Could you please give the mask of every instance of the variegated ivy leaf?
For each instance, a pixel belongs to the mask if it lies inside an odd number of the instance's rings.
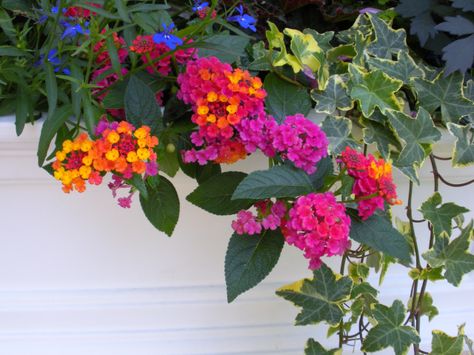
[[[456,72],[444,78],[442,71],[433,81],[417,78],[414,81],[415,87],[418,93],[420,105],[426,109],[431,113],[440,107],[442,118],[445,122],[451,122],[458,123],[460,118],[474,112],[474,103],[465,97],[463,93],[463,74]]]
[[[350,136],[352,124],[350,120],[346,118],[338,118],[327,116],[322,123],[322,128],[326,135],[329,141],[329,150],[334,154],[339,154],[344,150],[346,146],[355,147],[358,145],[356,143]]]
[[[401,165],[397,160],[400,155],[392,152],[392,156],[394,160],[393,165],[395,167],[407,177],[412,181],[418,185],[420,185],[418,168],[416,168],[412,165]]]
[[[402,106],[395,95],[402,85],[402,81],[392,78],[388,76],[380,70],[376,70],[368,73],[362,73],[361,76],[360,82],[353,86],[350,95],[353,99],[359,101],[360,107],[365,117],[370,117],[373,113],[377,106],[383,114],[389,109],[399,110]]]
[[[374,317],[377,322],[376,326],[370,329],[366,337],[363,342],[362,351],[373,352],[389,347],[393,348],[396,355],[401,355],[406,354],[408,349],[411,344],[418,344],[420,341],[420,337],[414,328],[402,325],[405,319],[406,314],[404,304],[399,300],[395,300],[390,308],[381,304],[376,304],[373,311]]]
[[[443,236],[450,237],[452,230],[452,220],[459,215],[467,212],[470,210],[452,203],[446,203],[442,204],[442,198],[440,192],[436,192],[423,203],[419,209],[425,219],[429,220],[431,222],[435,236]]]
[[[337,278],[335,273],[323,263],[320,268],[313,271],[314,279],[304,279],[283,287],[277,290],[276,294],[302,308],[301,312],[296,316],[296,325],[316,324],[320,322],[325,321],[330,324],[336,324],[340,322],[344,314],[343,307],[343,303],[349,299],[350,294],[353,283],[349,277],[345,276]]]
[[[473,237],[474,232],[473,225],[472,219],[471,221],[461,232],[460,236],[450,242],[449,237],[445,236],[437,236],[433,247],[423,254],[423,258],[434,268],[444,266],[445,270],[444,275],[448,282],[455,286],[459,285],[464,274],[474,270],[474,255],[469,252],[470,241]]]
[[[464,93],[465,97],[474,102],[474,80],[471,79],[467,81],[466,86],[464,89]]]
[[[365,127],[363,130],[363,139],[366,144],[376,144],[378,150],[384,159],[390,159],[390,146],[393,146],[401,150],[401,146],[394,134],[392,130],[388,127],[385,124],[366,119],[361,122]]]
[[[277,53],[269,51],[270,50],[265,49],[265,45],[263,41],[259,41],[261,42],[255,43],[252,47],[252,55],[254,59],[249,65],[248,68],[249,70],[262,71],[266,71],[271,70],[271,64],[276,57]]]
[[[266,35],[269,45],[271,52],[276,48],[280,50],[277,54],[273,59],[273,66],[282,66],[288,64],[292,66],[294,70],[299,66],[296,59],[293,55],[287,53],[284,37],[284,33],[280,32],[276,25],[269,21],[268,24],[270,29],[266,31]]]
[[[306,67],[309,67],[313,72],[317,72],[320,68],[321,64],[316,54],[322,52],[317,42],[314,37],[310,34],[305,34],[297,30],[293,29],[286,28],[283,33],[287,35],[291,38],[290,48],[297,61],[299,65],[298,67],[292,66],[295,73],[297,73],[302,70]]]
[[[370,20],[374,29],[375,39],[367,48],[368,52],[376,56],[383,58],[391,59],[392,55],[401,52],[408,51],[406,40],[406,32],[402,29],[395,30],[388,25],[385,21],[376,16],[370,16]]]
[[[439,314],[437,307],[433,305],[433,299],[430,293],[426,292],[427,293],[424,293],[422,301],[420,306],[419,307],[418,312],[420,315],[424,315],[428,317],[429,321],[430,321],[436,316]],[[411,310],[413,299],[413,297],[410,297],[407,307]],[[417,295],[416,302],[419,302],[419,298],[420,294],[418,292]]]
[[[432,330],[432,348],[431,355],[461,355],[463,348],[464,338],[463,334],[458,334],[460,335],[454,337],[450,336],[443,332],[439,330]]]
[[[311,34],[316,41],[321,49],[325,52],[331,49],[332,49],[332,45],[330,43],[334,36],[334,31],[329,31],[321,33],[317,32],[316,30],[307,28],[303,30],[303,34]]]
[[[474,128],[468,125],[466,126],[462,126],[452,123],[448,123],[448,128],[451,133],[456,137],[456,142],[453,153],[453,166],[460,167],[469,165],[474,163]]]
[[[335,349],[327,350],[318,342],[311,338],[307,341],[305,349],[305,355],[342,355],[342,349]]]
[[[391,124],[399,138],[404,142],[404,146],[397,161],[397,165],[405,166],[416,165],[420,166],[429,152],[430,150],[430,145],[437,141],[441,138],[441,134],[438,129],[434,126],[433,122],[428,112],[424,109],[421,106],[415,119],[399,111],[389,110],[388,115]]]
[[[392,61],[392,60],[367,56],[367,62],[372,69],[377,69],[381,70],[388,75],[399,80],[403,81],[404,84],[409,85],[412,80],[416,77],[424,78],[424,73],[422,69],[418,66],[410,55],[406,51],[401,51],[398,55],[398,61]]]
[[[339,31],[337,35],[336,35],[338,40],[343,43],[355,43],[355,37],[357,32],[359,32],[365,37],[369,37],[372,32],[372,27],[371,23],[366,15],[359,15],[352,25],[349,29],[343,31]]]
[[[315,111],[321,113],[333,114],[337,109],[343,111],[347,111],[351,109],[353,105],[351,100],[346,91],[346,86],[341,76],[337,75],[332,75],[328,80],[326,88],[323,90],[312,90],[311,97],[317,102],[315,107]]]

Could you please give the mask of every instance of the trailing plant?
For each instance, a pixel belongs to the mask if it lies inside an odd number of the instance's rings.
[[[433,318],[438,312],[428,291],[429,283],[444,279],[458,287],[463,276],[474,269],[474,257],[468,248],[474,236],[473,221],[466,217],[469,210],[441,196],[438,186],[470,187],[474,180],[456,184],[446,180],[438,167],[437,160],[451,160],[454,168],[474,163],[474,83],[458,71],[447,73],[433,67],[407,47],[405,30],[392,28],[393,12],[362,11],[350,28],[320,33],[314,29],[280,28],[270,20],[264,40],[256,41],[253,36],[259,24],[248,5],[197,1],[190,3],[147,4],[133,1],[34,3],[3,0],[1,48],[1,113],[15,113],[17,133],[46,112],[38,147],[38,163],[60,181],[65,192],[84,191],[87,185],[99,185],[111,175],[109,186],[120,207],[129,208],[136,194],[147,219],[159,230],[171,236],[178,220],[180,200],[170,179],[180,170],[199,184],[186,200],[215,215],[235,215],[225,261],[225,278],[229,303],[265,279],[276,264],[285,244],[301,249],[314,276],[282,287],[276,293],[301,308],[296,325],[327,323],[329,335],[338,334],[337,349],[327,350],[312,338],[306,343],[306,354],[341,353],[344,345],[359,341],[363,352],[374,352],[391,346],[396,354],[405,354],[412,345],[415,354],[428,353],[419,347],[422,317]],[[379,303],[377,288],[369,283],[369,273],[378,273],[382,282],[390,264],[401,264],[413,282],[405,301],[395,300],[390,306]],[[461,354],[464,343],[471,344],[461,329],[454,337],[434,330],[431,353]],[[419,170],[423,164],[430,164],[433,175],[433,194],[420,206],[413,206],[413,193],[419,182]],[[267,157],[269,165],[248,174],[237,171],[222,171],[221,165],[237,162],[258,151]],[[437,157],[431,147],[442,138],[442,133],[454,135],[455,141],[452,157]],[[391,170],[398,169],[409,183],[408,196],[399,196]],[[391,206],[406,204],[406,219],[397,221],[392,219]],[[336,273],[324,261],[337,255],[341,266]],[[415,223],[427,226],[423,236],[414,229]],[[419,243],[421,238],[430,239],[425,251]]]

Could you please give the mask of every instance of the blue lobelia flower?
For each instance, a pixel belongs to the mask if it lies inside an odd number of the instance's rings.
[[[88,23],[87,21],[82,25],[78,23],[70,23],[66,21],[61,21],[61,24],[65,29],[62,35],[61,36],[61,40],[62,40],[69,37],[73,38],[79,34],[88,35],[90,32],[88,28],[87,29]]]
[[[227,20],[230,21],[238,22],[241,27],[245,29],[249,29],[254,32],[256,32],[256,28],[255,25],[257,21],[256,19],[249,15],[244,13],[243,7],[244,6],[240,5],[236,8],[240,15],[229,16]]]
[[[174,23],[172,23],[168,26],[165,24],[163,24],[163,31],[157,33],[153,35],[153,41],[158,44],[163,43],[165,43],[171,50],[175,50],[176,46],[181,45],[183,44],[183,40],[179,37],[172,34],[171,33],[174,28]]]
[[[210,6],[208,2],[202,2],[202,0],[195,0],[194,2],[193,11],[196,12],[201,11]]]
[[[62,63],[62,62],[58,56],[58,50],[56,49],[51,49],[46,56],[46,62],[47,62],[53,65],[54,71],[55,72],[61,72],[66,75],[70,75],[71,73],[69,69],[70,68],[61,67]],[[42,54],[39,59],[34,65],[34,67],[38,67],[44,65],[45,61],[45,56],[46,55]]]

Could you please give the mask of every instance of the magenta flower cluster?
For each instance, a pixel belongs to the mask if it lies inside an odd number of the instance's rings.
[[[232,222],[232,227],[236,233],[241,235],[244,234],[252,235],[261,233],[263,229],[266,230],[275,230],[280,227],[281,224],[286,213],[286,206],[284,202],[280,201],[273,202],[269,200],[263,200],[265,201],[260,201],[254,205],[257,210],[257,215],[255,215],[250,211],[243,210],[238,212],[236,220]]]

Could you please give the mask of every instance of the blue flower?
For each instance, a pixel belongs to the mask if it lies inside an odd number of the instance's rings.
[[[172,23],[168,26],[165,24],[163,24],[163,31],[157,33],[153,35],[153,41],[158,44],[163,43],[164,43],[172,50],[174,50],[178,45],[182,45],[183,44],[183,40],[177,36],[176,36],[172,34],[171,33],[174,28],[174,23]]]
[[[47,62],[53,65],[54,71],[55,73],[60,72],[61,72],[66,75],[70,75],[71,73],[69,69],[70,68],[61,67],[62,63],[62,62],[58,56],[58,50],[56,49],[51,49],[46,56],[46,62]],[[41,54],[39,59],[34,65],[34,67],[39,67],[45,64],[45,55]]]
[[[61,37],[61,41],[62,40],[69,37],[73,38],[79,34],[88,35],[90,32],[88,28],[87,30],[88,22],[86,22],[82,25],[78,23],[70,23],[66,21],[61,21],[61,24],[65,29]]]
[[[194,4],[193,8],[192,8],[194,12],[196,12],[201,11],[210,6],[208,2],[202,2],[202,0],[194,0]]]
[[[244,11],[242,5],[238,5],[240,6],[236,8],[239,13],[239,15],[232,16],[228,17],[227,21],[231,21],[238,22],[241,27],[245,29],[249,29],[254,32],[256,32],[256,28],[255,25],[257,21],[256,20],[256,19],[251,16],[247,14],[244,14]]]

